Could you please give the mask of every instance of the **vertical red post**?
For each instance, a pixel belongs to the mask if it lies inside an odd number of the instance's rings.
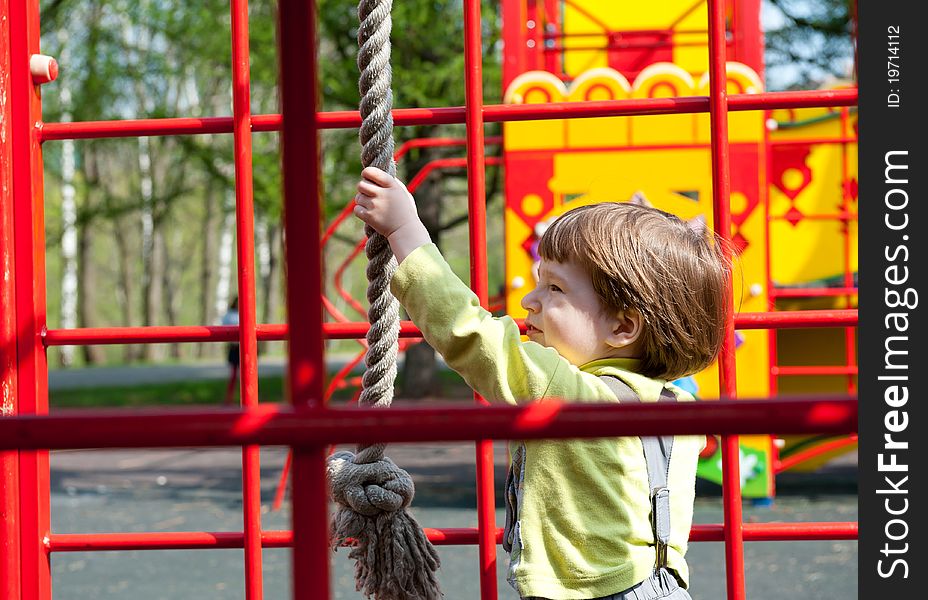
[[[771,178],[773,161],[772,155],[773,151],[769,124],[772,118],[772,111],[765,109],[763,125],[763,167],[761,200],[764,210],[764,231],[765,288],[764,292],[767,296],[767,311],[772,312],[776,311],[776,299],[773,294],[774,284],[772,273],[772,245],[770,203]],[[768,396],[776,396],[778,392],[778,375],[774,372],[778,361],[777,354],[777,338],[779,329],[774,328],[766,332],[768,343]],[[771,476],[770,474],[771,496],[776,496],[776,487],[775,467],[779,462],[780,458],[779,449],[775,438],[772,434],[769,439]]]
[[[841,112],[841,139],[840,143],[841,151],[841,191],[842,197],[840,206],[843,237],[843,261],[844,273],[843,284],[846,289],[856,287],[853,278],[852,265],[851,206],[851,193],[848,143],[846,139],[850,130],[849,111],[848,107],[842,107]],[[844,330],[845,344],[845,363],[849,369],[857,365],[856,340],[856,328],[847,326]],[[846,380],[848,395],[854,395],[857,389],[856,376],[849,372]],[[845,308],[852,309],[853,305],[851,293],[844,296]]]
[[[761,0],[733,0],[733,36],[732,59],[750,66],[757,73],[761,81],[764,81],[764,38],[761,26]]]
[[[248,0],[231,0],[232,69],[233,89],[233,123],[239,311],[240,317],[239,335],[241,370],[240,375],[240,396],[242,405],[248,408],[258,405],[258,379],[256,323],[252,145],[251,119]],[[245,596],[247,600],[262,600],[262,566],[260,500],[260,447],[251,445],[242,448],[242,463],[245,581]]]
[[[465,101],[467,152],[470,269],[471,287],[484,307],[488,305],[487,256],[486,247],[486,201],[483,102],[481,15],[480,0],[467,0],[464,5]],[[493,446],[491,440],[481,440],[476,443],[478,545],[481,598],[485,600],[497,598],[495,514]],[[475,395],[476,402],[486,404],[485,400]]]
[[[287,381],[292,402],[297,409],[321,409],[324,392],[324,365],[322,287],[320,157],[316,118],[318,86],[317,80],[315,4],[314,0],[280,0],[278,12],[278,30],[280,65],[280,91],[282,118],[282,170],[284,198],[285,255],[288,272],[287,299],[289,330],[289,361]],[[330,586],[325,459],[324,447],[293,448],[292,495],[293,558],[293,598],[329,598]]]
[[[538,50],[545,57],[544,69],[562,79],[568,77],[565,71],[566,63],[564,56],[567,43],[567,38],[556,38],[552,39],[552,45],[562,47],[561,51],[549,51],[547,35],[559,35],[562,31],[561,17],[562,3],[558,0],[545,0],[543,9],[536,19],[537,42],[539,46]]]
[[[502,35],[504,47],[503,58],[502,89],[506,90],[514,78],[527,70],[526,63],[526,56],[524,42],[524,34],[527,18],[526,13],[527,9],[525,0],[503,0],[502,5]]]
[[[0,418],[17,413],[17,330],[14,280],[15,276],[13,188],[13,150],[11,126],[12,114],[10,100],[12,95],[9,75],[11,71],[10,40],[10,9],[8,0],[0,0],[0,273],[4,274],[0,279]],[[21,598],[20,573],[19,452],[13,451],[0,451],[0,598]]]
[[[41,99],[38,86],[33,84],[29,63],[31,55],[40,53],[39,0],[25,0],[9,3],[10,40],[10,121],[12,156],[13,243],[16,260],[15,294],[18,410],[22,414],[45,414],[48,408],[46,353],[40,337],[46,325],[44,205],[42,159],[37,127],[41,119]],[[32,600],[49,600],[51,596],[50,560],[44,541],[49,532],[49,481],[48,450],[19,452],[21,572],[22,597]]]
[[[711,142],[714,226],[717,233],[727,240],[731,238],[730,182],[726,59],[725,0],[708,0],[709,20],[709,55]],[[722,437],[723,465],[723,511],[725,523],[725,552],[727,572],[727,596],[729,600],[744,600],[743,527],[742,519],[738,436],[731,435]],[[736,397],[735,351],[733,313],[728,320],[722,349],[719,359],[720,387],[724,398],[732,399]],[[726,251],[730,251],[730,244],[726,244]]]

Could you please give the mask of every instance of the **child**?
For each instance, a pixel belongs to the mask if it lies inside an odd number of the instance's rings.
[[[391,288],[425,338],[470,385],[492,403],[520,404],[551,399],[585,402],[692,400],[691,395],[667,382],[708,367],[720,350],[727,308],[730,265],[720,247],[670,213],[626,203],[607,203],[576,208],[557,219],[541,238],[538,286],[524,298],[527,342],[523,342],[516,324],[510,317],[495,318],[479,306],[478,299],[453,273],[431,241],[403,184],[377,168],[366,168],[358,185],[354,214],[386,237],[399,263]],[[697,458],[704,442],[703,435],[660,438],[625,437],[604,439],[512,441],[512,463],[506,488],[507,514],[504,546],[510,553],[509,581],[524,598],[557,600],[687,598],[688,568],[684,558],[692,519]],[[654,447],[667,449],[664,466],[649,469]]]

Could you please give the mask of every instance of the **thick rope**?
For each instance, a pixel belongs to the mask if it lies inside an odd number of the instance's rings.
[[[327,472],[333,498],[339,505],[332,527],[333,542],[336,548],[350,539],[357,543],[348,555],[355,561],[356,589],[377,600],[436,600],[442,597],[436,574],[440,564],[438,555],[416,521],[406,510],[414,495],[412,478],[384,455],[384,443],[369,446],[359,446],[356,454],[344,451],[333,454],[328,461]],[[361,159],[364,167],[373,165],[395,176],[390,55],[390,44],[392,0],[361,0],[359,4],[358,54],[362,152]],[[399,304],[388,288],[397,264],[385,237],[366,225],[367,242],[366,247],[370,330],[367,335],[368,348],[365,358],[366,371],[362,379],[361,405],[371,407],[390,407],[397,370],[399,322]]]

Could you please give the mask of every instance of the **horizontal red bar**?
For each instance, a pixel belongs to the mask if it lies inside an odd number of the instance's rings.
[[[167,532],[157,533],[51,534],[45,544],[49,552],[87,552],[145,550],[234,549],[243,548],[243,534],[239,532]],[[744,524],[744,541],[838,540],[851,540],[858,538],[858,524],[854,522],[835,522],[831,523],[806,522],[794,523]],[[478,532],[477,528],[422,528],[428,538],[434,545],[477,545]],[[716,542],[724,540],[724,525],[720,524],[693,525],[689,541],[702,542]],[[279,548],[292,547],[292,531],[262,531],[262,544],[263,548]],[[503,529],[497,528],[496,533],[496,544],[501,543]]]
[[[771,147],[803,146],[809,145],[828,144],[838,144],[857,143],[859,138],[853,137],[821,137],[819,138],[811,138],[780,140],[771,140],[768,142]]]
[[[839,296],[854,295],[858,294],[859,289],[855,287],[811,288],[774,288],[769,291],[769,297],[776,297],[795,298],[804,297],[831,296]]]
[[[742,527],[744,541],[800,541],[823,540],[853,540],[858,539],[858,522],[801,522],[799,523],[745,523]],[[715,524],[713,525],[695,525],[691,531],[690,541],[724,541],[724,525]]]
[[[858,326],[858,309],[837,309],[832,310],[779,311],[775,312],[751,313],[743,313],[735,315],[735,328],[740,330],[759,329],[826,327]]]
[[[858,441],[858,435],[852,435],[816,444],[807,449],[774,461],[773,468],[775,474],[785,471],[814,458],[835,450],[856,444]]]
[[[43,339],[46,346],[129,344],[137,343],[221,342],[236,341],[239,337],[238,326],[165,326],[161,327],[133,327],[54,329],[45,331]],[[823,327],[856,326],[858,321],[858,311],[854,309],[834,310],[784,311],[760,313],[743,313],[735,316],[736,329],[764,329],[788,327]],[[366,336],[370,324],[366,322],[323,323],[323,332],[327,339],[360,339]],[[263,324],[257,326],[257,340],[278,341],[287,340],[288,328],[287,324]],[[406,338],[422,337],[421,331],[410,321],[400,321],[400,336]],[[517,322],[524,332],[524,324],[520,318]]]
[[[802,214],[802,220],[827,220],[850,221],[858,220],[858,213],[854,212],[839,212],[837,213],[807,214]],[[767,218],[772,221],[784,220],[791,221],[794,217],[791,215],[771,215]]]
[[[704,96],[634,99],[587,102],[566,102],[539,104],[488,105],[484,107],[484,122],[494,122],[659,114],[700,113],[709,112],[709,98]],[[233,132],[232,117],[143,119],[114,121],[96,121],[61,123],[45,123],[40,126],[39,136],[42,141],[50,140],[228,133]],[[816,107],[852,106],[858,103],[857,89],[732,94],[728,99],[729,111],[736,111]],[[466,107],[394,109],[393,114],[396,126],[451,124],[465,123]],[[358,128],[361,121],[359,111],[318,112],[316,125],[321,129]],[[254,115],[251,122],[253,131],[279,131],[281,127],[281,115]]]
[[[793,398],[786,400],[738,400],[679,403],[611,404],[575,404],[553,400],[521,406],[472,407],[468,406],[376,409],[342,408],[294,408],[289,405],[266,404],[247,409],[205,409],[167,408],[159,409],[61,410],[48,415],[19,415],[0,419],[0,450],[230,446],[250,445],[321,446],[342,443],[377,443],[443,441],[471,441],[487,439],[552,439],[675,434],[852,433],[857,431],[858,402],[854,395],[828,398]],[[297,407],[308,399],[295,399]]]
[[[164,326],[162,327],[125,327],[46,330],[43,338],[46,347],[72,345],[100,345],[144,343],[213,342],[226,342],[239,340],[239,326]],[[325,323],[322,328],[327,339],[359,339],[364,338],[369,327],[368,322]],[[286,340],[288,335],[288,324],[259,324],[256,329],[257,340],[274,341]],[[409,321],[401,321],[399,334],[403,337],[421,337],[421,331]]]
[[[794,376],[815,375],[819,376],[832,375],[854,375],[858,374],[858,367],[855,365],[838,365],[816,366],[807,366],[775,366],[771,367],[771,374],[781,376]]]

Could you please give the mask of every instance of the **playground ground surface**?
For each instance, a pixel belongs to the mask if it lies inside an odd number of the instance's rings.
[[[167,449],[155,450],[60,451],[51,453],[51,528],[57,533],[87,533],[159,531],[241,531],[241,452],[236,449]],[[132,598],[138,600],[193,598],[243,599],[243,559],[241,550],[56,553],[52,558],[54,596],[66,599]],[[843,600],[857,597],[857,541],[814,541],[810,542],[752,542],[745,544],[747,597],[754,600],[794,597]],[[412,513],[426,527],[476,527],[474,448],[470,443],[391,445],[386,454],[411,473],[417,485]],[[849,453],[811,474],[785,473],[778,477],[778,496],[770,507],[744,501],[745,522],[857,521],[857,453]],[[226,377],[223,365],[175,366],[160,370],[149,366],[52,372],[50,388],[62,389],[61,373],[69,373],[68,388],[79,384],[83,376],[93,386],[141,384],[177,378]],[[440,546],[443,564],[440,576],[446,600],[475,600],[480,598],[477,555],[475,546]],[[694,600],[725,599],[724,552],[723,543],[692,543],[686,556],[692,572],[691,589]],[[272,506],[287,449],[273,447],[262,449],[261,468],[262,524],[264,530],[289,530],[289,501],[276,511]],[[264,590],[267,599],[290,598],[289,549],[268,549],[263,552]],[[333,599],[344,600],[363,597],[355,591],[352,566],[344,550],[332,554]],[[724,519],[718,486],[701,482],[697,491],[695,523],[719,523]],[[504,441],[493,444],[498,506],[507,464]],[[498,597],[502,600],[517,600],[518,596],[504,580],[508,557],[498,548]],[[279,365],[261,368],[261,374],[272,376]],[[504,522],[501,507],[496,522]]]
[[[53,532],[62,533],[169,531],[241,531],[241,453],[234,449],[179,449],[175,450],[57,451],[51,457],[52,486],[51,507]],[[241,550],[197,550],[193,551],[142,551],[54,554],[52,560],[55,598],[152,600],[190,598],[243,599],[243,558]],[[845,600],[857,597],[857,541],[813,541],[809,542],[753,542],[745,544],[748,599],[810,597],[822,600]],[[474,450],[471,443],[389,446],[387,454],[413,475],[417,488],[412,512],[423,527],[476,527]],[[780,493],[771,506],[756,506],[745,500],[744,521],[748,522],[849,521],[857,520],[856,465],[845,459],[844,465],[830,465],[815,475],[784,475],[779,479]],[[443,563],[440,576],[446,600],[475,600],[480,598],[476,546],[445,546],[439,548]],[[723,543],[692,543],[687,555],[692,573],[691,588],[694,599],[725,599]],[[262,527],[267,530],[289,529],[289,501],[277,512],[271,508],[287,449],[264,448],[261,461]],[[264,590],[267,599],[290,598],[290,566],[288,549],[268,549],[263,552]],[[344,550],[332,554],[333,599],[343,600],[362,598],[354,589],[353,568]],[[695,523],[722,522],[722,500],[715,489],[701,485],[696,502]],[[517,600],[517,594],[505,583],[506,555],[499,549],[497,575],[500,600]],[[506,458],[504,443],[495,444],[497,502],[505,474]],[[503,510],[498,509],[497,523],[503,523]]]

